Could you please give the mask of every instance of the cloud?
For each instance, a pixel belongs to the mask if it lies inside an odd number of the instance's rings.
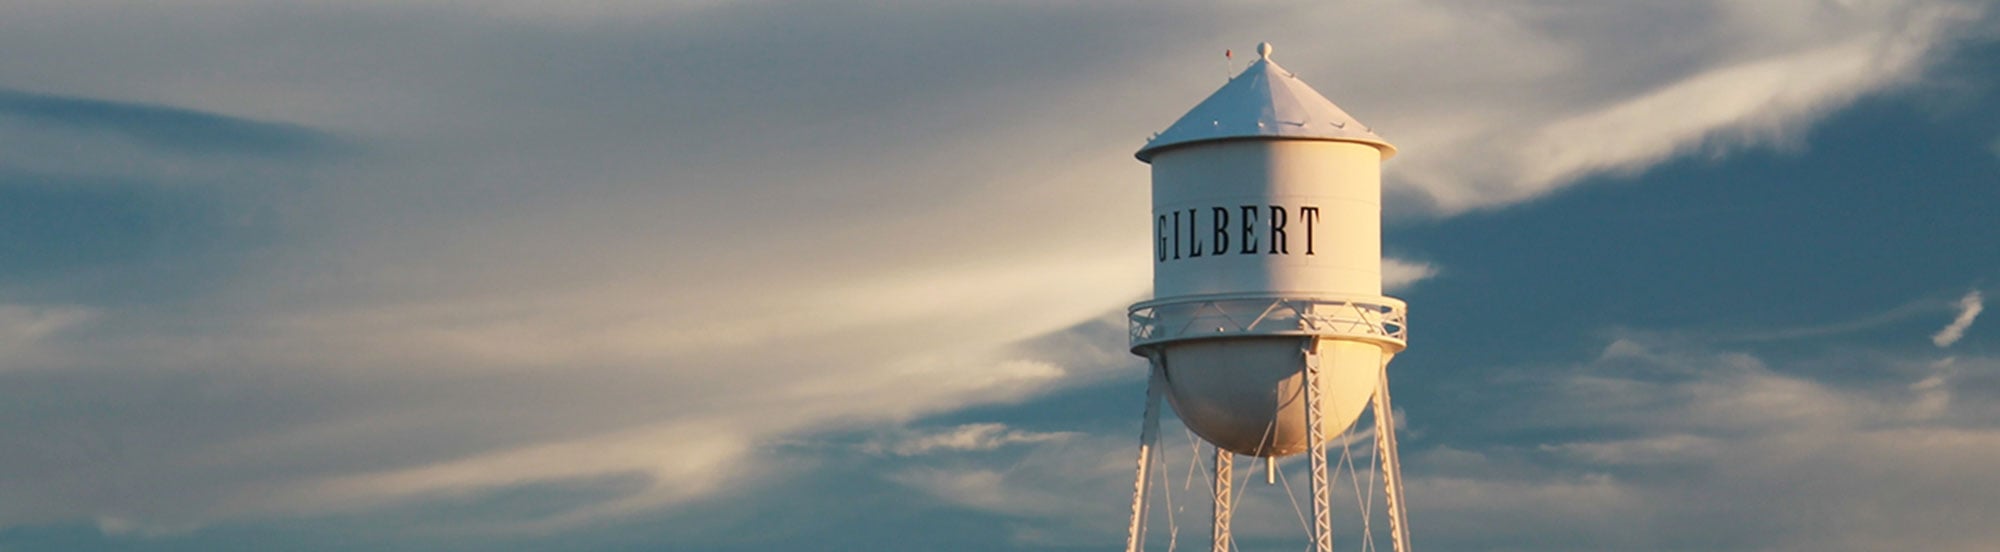
[[[1392,292],[1406,289],[1418,282],[1428,279],[1436,275],[1438,270],[1434,265],[1427,263],[1415,262],[1392,258],[1385,258],[1382,263],[1383,283],[1384,289]]]
[[[1508,205],[1542,196],[1597,174],[1631,174],[1675,156],[1701,151],[1719,154],[1735,148],[1795,144],[1791,137],[1818,117],[1857,98],[1914,81],[1982,12],[1976,5],[1944,2],[1899,2],[1858,5],[1780,1],[1752,9],[1720,2],[1679,4],[1645,9],[1587,11],[1570,18],[1531,8],[1488,6],[1482,30],[1439,25],[1403,40],[1423,41],[1426,33],[1474,33],[1477,50],[1451,52],[1456,59],[1508,56],[1480,75],[1489,93],[1424,119],[1409,121],[1370,119],[1409,153],[1391,172],[1434,210],[1445,213]],[[1621,28],[1628,18],[1648,18],[1683,31],[1668,39],[1591,42],[1592,49],[1561,43],[1542,29],[1602,23],[1602,29]],[[1582,78],[1595,84],[1555,86],[1551,83]],[[1630,50],[1638,44],[1670,44],[1644,52]]]
[[[1719,337],[1726,340],[1755,342],[1760,341],[1774,341],[1844,335],[1878,329],[1921,316],[1935,313],[1940,307],[1935,300],[1918,299],[1910,301],[1884,311],[1853,319],[1833,321],[1798,327],[1735,331],[1728,335]]]
[[[232,499],[244,502],[232,506],[250,512],[282,512],[310,505],[306,513],[349,510],[424,497],[434,498],[514,486],[533,481],[557,481],[625,474],[639,474],[642,484],[609,500],[540,518],[513,520],[502,528],[508,531],[536,532],[567,528],[606,517],[626,516],[699,497],[756,472],[740,468],[749,452],[749,443],[728,427],[681,424],[627,431],[568,442],[541,444],[404,469],[329,477],[274,492],[264,491]]]
[[[1029,445],[1025,455],[1001,460],[951,459],[890,468],[883,476],[890,481],[953,508],[997,516],[1009,527],[1009,535],[1015,543],[1043,546],[1095,547],[1114,546],[1122,537],[1122,527],[1129,512],[1120,497],[1131,491],[1135,439],[1130,435],[1110,436],[1092,435]]]
[[[897,436],[892,440],[875,440],[862,445],[862,450],[872,454],[893,454],[899,456],[916,456],[942,452],[966,452],[989,451],[1010,445],[1043,443],[1063,441],[1079,436],[1077,432],[1036,432],[1014,429],[999,423],[966,424],[940,431],[925,433],[915,433]]]
[[[121,533],[194,527],[219,520],[339,513],[580,478],[634,474],[646,482],[639,493],[524,521],[526,527],[563,527],[707,496],[718,481],[753,472],[761,462],[741,450],[795,432],[883,423],[986,402],[1005,402],[1064,385],[1075,372],[1060,365],[1014,359],[1010,343],[1068,327],[1138,295],[1145,265],[1104,252],[1096,238],[1068,244],[1058,238],[1099,230],[1012,225],[1022,210],[1103,194],[1135,195],[1067,167],[1016,169],[970,181],[954,150],[1002,151],[971,143],[954,147],[903,121],[867,123],[834,147],[794,144],[794,163],[756,163],[683,144],[694,139],[741,146],[805,132],[818,141],[851,110],[835,102],[821,114],[728,107],[743,96],[683,88],[700,71],[728,87],[774,73],[761,64],[710,67],[704,44],[681,44],[653,27],[576,37],[573,29],[443,18],[427,31],[376,28],[410,8],[379,5],[338,16],[303,7],[332,26],[353,25],[394,43],[437,30],[496,45],[538,36],[561,48],[541,53],[596,59],[571,69],[605,72],[585,88],[606,86],[630,53],[598,41],[632,41],[680,64],[648,86],[673,88],[674,95],[633,94],[618,104],[506,97],[517,85],[449,99],[463,74],[407,72],[364,88],[390,113],[416,102],[459,107],[382,118],[374,106],[339,112],[343,100],[300,88],[349,86],[312,71],[259,84],[225,69],[183,97],[139,67],[120,74],[136,81],[61,96],[64,107],[109,108],[105,116],[59,110],[6,134],[33,144],[52,134],[75,135],[74,160],[14,159],[15,167],[87,174],[136,159],[156,159],[117,176],[159,178],[162,166],[188,166],[202,180],[220,173],[257,208],[283,215],[283,247],[214,278],[230,286],[147,305],[110,304],[101,285],[73,308],[98,314],[56,334],[30,332],[41,318],[16,323],[44,354],[8,375],[10,441],[37,443],[0,456],[0,489],[30,499],[0,510],[0,526],[99,518]],[[311,132],[351,129],[389,154],[340,164],[325,181],[313,166],[265,183],[234,178],[231,160],[189,155],[120,127],[136,104],[74,97],[125,97],[128,84],[210,109],[166,108],[173,121],[230,122],[258,112]],[[281,58],[337,73],[364,42],[302,31],[303,51],[274,50],[257,67]],[[784,34],[797,41],[747,56],[848,56],[887,32]],[[822,94],[864,103],[883,100],[868,79],[768,101],[796,107]],[[1029,181],[982,209],[935,209],[939,196]],[[195,39],[150,51],[185,66],[208,63],[176,46],[227,58],[239,55]],[[714,16],[735,29],[802,22],[739,9]],[[0,73],[10,83],[91,52],[83,46],[39,65]],[[680,120],[712,113],[784,119],[789,127],[729,126],[752,119]],[[571,124],[573,114],[602,123],[632,116],[653,121],[616,131]],[[304,23],[249,4],[241,15],[278,28]],[[558,99],[575,90],[562,76],[530,77]],[[836,9],[825,20],[866,27],[875,15]],[[915,140],[940,149],[885,157],[876,151]],[[277,194],[249,187],[309,178],[316,184]],[[199,29],[205,24],[164,13],[150,25]],[[702,460],[717,473],[660,464],[668,456]],[[919,120],[956,111],[909,98]],[[120,436],[118,455],[93,453],[108,436]],[[189,31],[227,44],[235,30]],[[892,163],[835,163],[842,157],[892,159]],[[686,438],[686,426],[731,438]],[[1009,14],[1027,25],[1052,17],[1029,13]],[[187,427],[159,428],[151,421],[187,419]],[[62,404],[26,401],[33,396],[66,396]],[[919,16],[979,20],[976,13]],[[924,94],[952,89],[938,80]],[[725,43],[761,33],[729,33]]]
[[[1594,174],[1635,170],[1715,141],[1762,145],[1855,98],[1917,78],[1972,8],[1957,4],[1718,3],[1621,11],[1425,1],[1386,11],[1367,6],[1300,4],[1239,11],[1200,4],[989,6],[622,2],[593,7],[405,2],[279,4],[217,0],[176,6],[41,2],[9,7],[0,28],[0,140],[0,193],[35,198],[38,231],[85,229],[104,239],[62,241],[25,231],[0,238],[54,258],[36,275],[4,274],[0,315],[0,405],[0,463],[0,527],[94,519],[113,532],[179,531],[218,522],[371,510],[592,477],[635,477],[631,490],[518,522],[529,528],[568,527],[716,497],[720,485],[771,469],[756,447],[800,434],[891,425],[973,405],[1007,403],[1103,380],[1130,361],[1112,319],[1109,345],[1030,350],[1138,299],[1145,290],[1145,173],[1130,152],[1221,81],[1188,62],[1270,38],[1281,61],[1391,137],[1405,152],[1387,167],[1393,193],[1414,194],[1442,213],[1522,202]],[[910,450],[942,450],[1043,437],[974,428]],[[903,478],[924,488],[977,488],[991,478],[974,469]],[[1388,260],[1385,284],[1404,288],[1438,273],[1427,263]],[[132,205],[129,228],[66,215],[104,205]],[[1380,41],[1330,42],[1326,31],[1364,20]],[[1058,464],[1071,440],[1017,443]],[[95,204],[74,198],[92,184],[122,194]],[[324,155],[347,144],[367,155]]]
[[[1479,543],[1483,546],[1570,549],[1686,547],[1731,550],[1871,550],[1897,541],[1939,550],[1976,550],[1993,536],[1989,527],[1953,513],[1992,508],[2000,498],[1984,491],[1998,481],[1974,459],[2000,452],[2000,412],[1979,403],[1991,399],[2000,365],[1989,357],[1930,363],[1871,356],[1872,371],[1893,376],[1841,381],[1814,372],[1826,360],[1809,356],[1774,362],[1750,352],[1710,349],[1701,344],[1615,340],[1597,360],[1572,368],[1499,378],[1522,387],[1505,389],[1512,413],[1466,432],[1485,436],[1473,451],[1439,448],[1406,452],[1413,514],[1430,529],[1425,539],[1435,545]]]
[[[1033,546],[1114,547],[1123,538],[1133,484],[1137,432],[1081,435],[1063,440],[1026,445],[1025,453],[1005,457],[975,456],[917,458],[915,464],[886,468],[887,479],[958,509],[996,517],[1008,525],[1014,543]],[[1154,456],[1152,516],[1148,517],[1150,546],[1165,548],[1174,540],[1184,545],[1207,540],[1191,531],[1206,524],[1211,507],[1211,450],[1198,447],[1198,439],[1170,419],[1166,421]],[[1303,456],[1280,460],[1278,486],[1263,484],[1264,463],[1258,459],[1240,456],[1235,463],[1237,513],[1234,523],[1238,543],[1246,549],[1303,543],[1303,529],[1294,519],[1310,479]],[[1379,494],[1380,478],[1371,479],[1372,432],[1357,427],[1331,446],[1330,459],[1337,465],[1335,519],[1342,531],[1359,528],[1358,486],[1373,485]],[[1373,502],[1377,523],[1383,523],[1380,497]],[[1114,424],[1128,431],[1137,429],[1125,424]]]
[[[1961,297],[1957,304],[1959,311],[1953,321],[1941,329],[1931,337],[1932,342],[1940,348],[1948,347],[1960,340],[1964,336],[1964,332],[1969,328],[1983,309],[1983,296],[1979,291],[1974,290]]]
[[[32,366],[39,360],[43,360],[42,343],[53,336],[88,322],[98,314],[92,309],[77,307],[40,307],[0,303],[0,372]]]
[[[1938,360],[1864,353],[1863,380],[1825,373],[1829,355],[1852,359],[1855,350],[1778,354],[1726,348],[1695,341],[1616,338],[1599,354],[1576,365],[1495,368],[1489,377],[1446,391],[1454,400],[1412,407],[1404,438],[1404,468],[1416,540],[1434,547],[1516,550],[1693,549],[1716,550],[1874,550],[1898,542],[1933,550],[1981,550],[1995,535],[1974,513],[2000,507],[1989,459],[2000,450],[2000,360],[1980,356]],[[1134,447],[1129,428],[1030,446],[1026,455],[925,457],[915,464],[884,468],[891,480],[962,509],[990,514],[1007,524],[1018,543],[1044,537],[1068,546],[1114,546],[1125,514],[1110,497],[1129,497]],[[1183,545],[1202,542],[1207,510],[1205,468],[1189,463],[1206,455],[1169,422],[1161,450],[1168,458],[1154,510],[1177,512]],[[1280,462],[1294,494],[1246,481],[1235,522],[1241,545],[1292,546],[1304,541],[1292,508],[1303,483],[1302,460]],[[1152,523],[1161,545],[1172,526],[1161,513]],[[1369,441],[1362,439],[1352,453],[1366,471]],[[1239,477],[1261,471],[1253,461],[1239,459]],[[1353,499],[1342,493],[1335,505],[1350,517]]]

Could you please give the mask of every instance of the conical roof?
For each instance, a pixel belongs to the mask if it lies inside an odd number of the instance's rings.
[[[1193,143],[1230,139],[1296,139],[1359,142],[1380,148],[1384,160],[1394,155],[1394,147],[1308,85],[1270,59],[1271,46],[1267,43],[1259,46],[1260,59],[1149,141],[1135,156],[1148,163],[1156,153],[1164,149]]]

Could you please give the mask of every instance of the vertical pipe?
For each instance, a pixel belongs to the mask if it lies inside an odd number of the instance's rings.
[[[1215,462],[1213,524],[1211,552],[1230,552],[1230,543],[1232,539],[1231,519],[1233,512],[1232,493],[1233,465],[1234,453],[1217,445]]]
[[[1143,546],[1146,514],[1150,487],[1150,468],[1152,463],[1152,453],[1158,437],[1159,415],[1158,409],[1164,385],[1164,359],[1155,352],[1148,355],[1151,362],[1151,372],[1148,382],[1147,395],[1139,447],[1131,521],[1128,530],[1127,552],[1139,552]]]
[[[1321,355],[1317,354],[1319,338],[1309,338],[1303,352],[1305,356],[1304,381],[1307,403],[1307,428],[1308,452],[1310,461],[1313,527],[1313,552],[1332,552],[1332,534],[1330,514],[1330,485],[1324,440],[1322,433],[1324,418],[1322,410],[1323,394],[1319,387],[1321,375]]]

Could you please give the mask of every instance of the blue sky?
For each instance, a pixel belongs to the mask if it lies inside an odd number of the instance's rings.
[[[720,2],[201,2],[168,5],[27,1],[0,6],[0,219],[0,543],[0,550],[1101,550],[1121,545],[1143,385],[1142,362],[1124,352],[1123,307],[1148,295],[1147,170],[1131,152],[1224,81],[1223,51],[1273,41],[1279,61],[1400,147],[1385,169],[1390,292],[1412,304],[1412,348],[1392,364],[1416,543],[1422,548],[1477,550],[1987,550],[2000,504],[2000,337],[1980,315],[1999,280],[2000,13],[1980,2],[1661,2],[1592,7],[1534,2],[1001,5]],[[1298,523],[1268,488],[1237,519],[1245,549],[1294,549]],[[1181,546],[1204,546],[1205,522],[1191,515]]]

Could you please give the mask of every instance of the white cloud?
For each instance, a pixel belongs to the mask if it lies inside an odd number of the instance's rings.
[[[988,451],[1011,445],[1056,442],[1063,441],[1080,436],[1075,432],[1034,432],[1011,428],[1005,424],[995,423],[979,423],[963,425],[934,432],[908,432],[895,436],[891,439],[877,439],[861,445],[863,450],[872,454],[893,454],[899,456],[916,456],[942,452],[965,452]]]
[[[1991,527],[1958,514],[2000,506],[2000,495],[1990,492],[2000,483],[1979,459],[2000,453],[2000,411],[1980,404],[1994,398],[2000,363],[1988,358],[1916,363],[1890,355],[1866,355],[1873,373],[1898,376],[1840,382],[1820,358],[1790,359],[1775,366],[1759,355],[1686,343],[1662,343],[1630,338],[1615,341],[1598,360],[1569,370],[1541,371],[1523,387],[1496,391],[1516,395],[1514,412],[1478,430],[1505,444],[1507,434],[1537,435],[1541,443],[1488,445],[1477,454],[1417,451],[1408,462],[1414,513],[1432,529],[1427,540],[1435,545],[1477,542],[1503,548],[1553,546],[1557,549],[1694,547],[1723,550],[1875,550],[1896,542],[1933,550],[1976,550],[1995,537]],[[1549,506],[1524,509],[1542,495]],[[1561,543],[1547,541],[1548,534],[1565,534]],[[1831,353],[1851,360],[1855,351]]]
[[[1434,265],[1427,263],[1415,262],[1392,258],[1384,258],[1382,265],[1383,288],[1387,291],[1393,292],[1407,289],[1416,283],[1431,278],[1437,274],[1438,270]]]
[[[681,425],[647,428],[567,442],[540,444],[410,468],[353,475],[332,476],[272,492],[265,490],[231,499],[240,502],[228,505],[241,511],[262,513],[346,511],[416,498],[434,498],[536,482],[630,474],[642,475],[646,484],[615,499],[542,518],[516,521],[504,529],[519,531],[544,531],[571,527],[608,516],[629,515],[703,496],[753,473],[756,467],[745,469],[750,446],[745,434],[728,426]]]
[[[1524,201],[1598,172],[1635,170],[1719,139],[1765,144],[1854,98],[1915,78],[1971,8],[1945,2],[1696,4],[1616,10],[1421,1],[1390,10],[1347,4],[1275,5],[1253,10],[1185,6],[989,6],[888,9],[746,3],[613,4],[573,9],[526,4],[214,2],[185,6],[45,2],[8,8],[0,35],[0,87],[185,108],[325,129],[364,144],[370,153],[290,174],[245,173],[201,156],[167,156],[101,131],[0,121],[0,163],[11,169],[125,179],[166,172],[215,186],[281,221],[215,292],[162,299],[169,307],[115,304],[0,310],[0,351],[39,355],[4,391],[63,401],[10,401],[0,468],[0,526],[96,519],[109,531],[177,530],[222,520],[343,511],[551,481],[633,474],[649,482],[635,493],[525,522],[555,527],[713,496],[715,485],[763,469],[754,447],[796,433],[887,424],[974,404],[1010,401],[1107,376],[1090,366],[1024,360],[1018,344],[1126,306],[1146,288],[1144,172],[1131,150],[1219,83],[1220,75],[1188,68],[1214,50],[1274,40],[1282,61],[1403,147],[1387,174],[1448,212]],[[1819,415],[1816,388],[1753,373],[1731,381],[1771,395],[1713,397],[1720,411]],[[1433,265],[1389,259],[1384,284],[1401,289],[1437,274]],[[1381,31],[1376,41],[1338,42],[1327,35],[1360,20]],[[963,428],[930,451],[1008,441]],[[911,479],[938,488],[978,488],[984,478],[951,474]],[[89,325],[90,340],[63,337]]]
[[[1983,296],[1979,291],[1974,290],[1961,297],[1957,303],[1958,313],[1952,321],[1932,336],[1932,342],[1939,347],[1949,347],[1961,339],[1967,329],[1971,326],[1983,309]]]
[[[1585,12],[1572,19],[1541,10],[1482,6],[1503,24],[1487,29],[1436,29],[1438,33],[1510,34],[1502,46],[1450,52],[1457,58],[1500,57],[1530,61],[1498,62],[1503,71],[1480,83],[1484,95],[1458,100],[1449,114],[1408,122],[1371,118],[1409,153],[1390,173],[1413,185],[1436,208],[1447,213],[1526,201],[1598,174],[1635,172],[1677,155],[1759,145],[1796,143],[1792,137],[1820,116],[1865,95],[1913,81],[1981,10],[1974,5],[1945,2],[1893,2],[1846,6],[1820,2],[1764,2],[1749,10],[1738,3],[1718,2]],[[1677,31],[1672,37],[1581,45],[1560,43],[1535,27],[1585,25],[1595,16],[1617,23],[1624,17],[1649,17]],[[1399,102],[1391,98],[1366,111],[1397,117]],[[1597,83],[1565,86],[1555,83],[1579,79]],[[1655,47],[1647,52],[1627,50],[1641,44]]]
[[[2000,508],[2000,477],[1989,467],[2000,440],[2000,360],[1976,356],[1936,361],[1867,354],[1867,373],[1892,375],[1847,381],[1818,357],[1771,360],[1760,354],[1631,336],[1614,342],[1597,358],[1578,366],[1498,370],[1493,379],[1464,384],[1489,395],[1468,405],[1432,404],[1433,408],[1472,408],[1476,413],[1414,411],[1412,434],[1425,433],[1427,424],[1473,424],[1450,433],[1478,436],[1471,441],[1405,438],[1404,463],[1416,540],[1431,547],[1556,550],[1654,549],[1863,551],[1903,545],[1931,550],[1981,550],[2000,535],[1976,513]],[[1120,500],[1131,493],[1133,434],[1109,434],[1033,446],[1027,459],[966,457],[891,468],[890,479],[963,508],[997,516],[1014,529],[1017,540],[1048,536],[1070,546],[1115,546],[1125,514]],[[1182,545],[1205,543],[1207,481],[1189,460],[1204,457],[1171,423],[1160,451],[1169,456],[1154,511],[1178,511]],[[1295,496],[1249,481],[1235,521],[1239,538],[1256,545],[1291,546],[1303,541],[1291,504]],[[1281,463],[1291,484],[1302,485],[1302,459]],[[1162,514],[1151,523],[1162,545],[1169,525]],[[1246,459],[1237,463],[1238,476],[1262,471]],[[1342,493],[1335,506],[1348,509],[1353,499]],[[1366,465],[1365,441],[1357,443],[1357,457]],[[1825,353],[1851,359],[1854,350]],[[1490,408],[1506,415],[1475,415]]]
[[[1136,435],[1094,435],[1030,445],[1024,456],[1001,463],[977,458],[926,459],[923,464],[893,467],[884,475],[888,480],[951,506],[998,517],[1009,527],[1015,543],[1044,546],[1107,547],[1122,542],[1132,484]],[[1176,456],[1163,480],[1180,494],[1179,470],[1186,468],[1186,456]],[[1186,442],[1167,438],[1173,454],[1184,454]]]

